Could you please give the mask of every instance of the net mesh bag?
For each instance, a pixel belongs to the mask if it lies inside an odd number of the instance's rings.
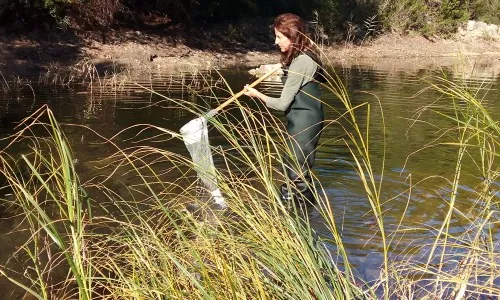
[[[208,137],[208,132],[207,121],[205,117],[200,117],[189,122],[180,129],[180,133],[193,161],[194,169],[197,173],[198,177],[206,188],[210,191],[213,198],[218,205],[224,207],[226,206],[225,202],[218,187],[216,174],[216,170],[213,159]]]

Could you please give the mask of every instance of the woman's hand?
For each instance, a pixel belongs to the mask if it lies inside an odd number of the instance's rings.
[[[267,96],[260,92],[254,88],[250,87],[247,85],[245,85],[244,89],[246,90],[244,94],[251,97],[255,97],[259,99],[264,102],[266,102]]]
[[[254,88],[248,86],[248,84],[244,86],[245,91],[246,89],[245,95],[252,97],[259,97],[259,92]]]

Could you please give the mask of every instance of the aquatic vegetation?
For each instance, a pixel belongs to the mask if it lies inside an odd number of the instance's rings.
[[[421,262],[411,259],[395,264],[394,271],[399,282],[404,282],[400,289],[410,300],[413,295],[425,294],[440,298],[462,299],[474,295],[494,296],[499,294],[498,281],[499,250],[498,243],[499,205],[498,182],[499,168],[497,160],[498,154],[497,150],[500,139],[500,128],[485,107],[480,93],[485,87],[472,88],[465,83],[456,83],[443,76],[431,78],[429,87],[443,96],[431,105],[422,108],[421,112],[437,113],[455,125],[448,128],[438,128],[441,132],[436,140],[430,142],[425,148],[436,147],[451,147],[456,156],[455,172],[446,176],[438,176],[445,184],[445,193],[441,196],[446,206],[443,212],[443,218],[434,226],[416,226],[400,230],[407,232],[433,232],[434,242],[413,247],[423,254]],[[475,178],[476,186],[471,190],[464,189],[461,184],[465,176]],[[463,220],[466,225],[459,231],[452,229],[457,220]],[[437,178],[428,178],[424,180],[434,180]]]
[[[419,117],[427,112],[437,113],[450,120],[451,128],[439,128],[439,139],[431,141],[421,151],[431,147],[453,147],[456,160],[455,173],[431,177],[404,186],[404,191],[390,199],[384,198],[384,157],[374,157],[370,150],[376,142],[385,148],[385,141],[373,141],[371,122],[384,122],[382,108],[373,109],[369,103],[353,104],[340,77],[330,70],[324,88],[342,103],[341,110],[325,102],[337,114],[324,125],[340,127],[341,135],[332,137],[346,144],[351,154],[350,163],[363,187],[374,223],[374,242],[378,243],[383,256],[379,280],[364,283],[353,271],[339,223],[339,213],[333,209],[319,183],[312,187],[319,200],[315,208],[280,202],[277,188],[283,179],[281,154],[287,152],[281,121],[263,108],[240,101],[210,121],[211,131],[217,131],[227,144],[223,146],[212,144],[220,187],[230,207],[222,211],[211,205],[207,192],[197,182],[193,164],[187,153],[172,152],[166,144],[183,142],[178,133],[158,126],[138,124],[107,138],[83,126],[78,127],[99,139],[101,148],[109,149],[113,154],[95,161],[82,163],[75,160],[64,132],[73,125],[58,123],[50,109],[44,107],[25,120],[7,140],[9,146],[1,153],[2,171],[13,191],[13,197],[2,200],[24,218],[21,227],[27,230],[24,244],[11,258],[12,262],[25,258],[26,272],[19,274],[8,264],[0,268],[0,272],[25,291],[40,299],[82,298],[133,299],[167,298],[357,299],[396,298],[409,299],[498,295],[498,172],[496,161],[500,129],[472,89],[435,77],[428,85],[440,94],[439,100],[419,111]],[[393,202],[405,196],[408,209],[418,200],[411,192],[423,182],[432,182],[437,178],[446,183],[442,197],[445,209],[438,224],[416,224],[407,218],[406,209],[396,221],[385,217]],[[229,86],[215,86],[209,77],[199,76],[193,86],[213,86],[208,96],[195,88],[189,90],[199,101],[188,99],[171,99],[166,95],[154,105],[182,108],[187,115],[195,117],[205,113],[208,105],[221,100],[221,93],[233,94]],[[307,210],[317,209],[330,233],[327,237],[316,233],[309,222]],[[401,236],[433,232],[433,238],[420,245],[399,245]],[[476,175],[478,184],[473,191],[461,190],[461,178]],[[17,144],[28,145],[29,151],[20,157],[9,156],[9,148]],[[407,256],[396,258],[390,254],[396,247],[408,247]],[[92,168],[92,177],[82,180],[79,173],[80,168]],[[469,225],[459,232],[453,225],[458,218]],[[360,116],[368,120],[361,127]]]
[[[298,207],[295,214],[290,214],[285,205],[278,201],[274,180],[281,175],[281,159],[276,160],[273,156],[279,156],[277,149],[284,146],[276,138],[280,127],[268,125],[279,120],[264,112],[248,112],[249,107],[240,106],[213,120],[212,125],[230,140],[232,148],[222,151],[215,146],[214,152],[225,165],[219,172],[221,187],[229,202],[230,212],[213,211],[206,200],[201,200],[193,179],[192,163],[187,156],[150,146],[116,147],[116,153],[98,163],[101,174],[84,183],[79,183],[62,131],[48,108],[41,109],[24,123],[24,129],[11,138],[13,143],[30,141],[34,153],[31,159],[25,159],[33,175],[27,179],[16,178],[15,172],[5,171],[11,185],[18,186],[15,202],[22,208],[33,231],[24,248],[30,255],[35,273],[25,275],[26,279],[21,280],[9,277],[17,284],[39,298],[78,296],[84,299],[99,295],[112,298],[151,298],[171,296],[184,298],[219,297],[231,295],[235,298],[252,298],[259,294],[263,298],[317,297],[326,298],[353,298],[364,293],[356,286],[353,276],[344,277],[324,243],[317,238]],[[145,131],[158,130],[157,139],[176,139],[181,142],[179,135],[161,128],[148,126],[139,130],[139,141]],[[143,183],[130,186],[120,185],[119,181],[129,176],[139,177]],[[200,111],[203,107],[183,102],[187,110]],[[110,146],[122,132],[104,142]],[[70,274],[68,278],[56,278],[53,273]],[[179,179],[172,181],[163,180],[166,175]],[[54,253],[47,259],[43,253]],[[48,124],[40,120],[49,117]]]

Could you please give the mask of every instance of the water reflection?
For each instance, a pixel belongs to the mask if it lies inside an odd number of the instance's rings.
[[[424,123],[416,121],[422,107],[430,105],[438,98],[438,94],[427,89],[432,75],[443,75],[456,79],[451,70],[407,72],[403,70],[387,72],[363,67],[334,69],[349,91],[354,106],[370,103],[370,119],[367,105],[358,116],[361,127],[370,128],[370,148],[375,169],[379,180],[383,180],[382,196],[386,221],[393,226],[389,231],[394,230],[403,218],[406,225],[415,225],[423,230],[399,235],[391,254],[395,259],[399,256],[421,256],[428,249],[412,247],[416,244],[427,245],[432,242],[433,233],[428,229],[439,225],[447,208],[449,191],[445,180],[438,178],[413,185],[430,175],[448,175],[453,173],[456,151],[453,147],[430,148],[421,152],[415,153],[436,137],[440,129],[449,127],[451,122],[437,115],[427,114]],[[180,76],[163,76],[156,74],[148,78],[138,78],[134,80],[147,90],[132,83],[121,84],[120,90],[90,93],[88,85],[76,85],[64,87],[50,87],[39,85],[18,85],[16,89],[5,88],[0,97],[2,135],[7,134],[17,122],[42,105],[48,104],[61,122],[88,126],[104,137],[111,137],[125,128],[139,124],[149,124],[176,131],[194,115],[179,107],[175,99],[189,99],[201,108],[214,107],[213,96],[228,93],[218,73],[199,73]],[[352,161],[348,146],[344,143],[344,130],[334,122],[323,134],[316,160],[315,172],[322,184],[333,207],[346,247],[354,266],[362,277],[369,281],[378,278],[378,271],[381,261],[381,244],[368,201],[358,175],[352,167]],[[68,127],[66,133],[79,161],[94,161],[109,154],[113,151],[102,146],[94,134],[79,127]],[[465,83],[478,94],[488,109],[497,108],[500,97],[500,79],[487,72],[478,77],[467,76]],[[233,69],[220,71],[236,92],[252,79],[246,70]],[[325,89],[323,99],[330,107],[326,113],[327,118],[334,120],[345,110],[331,92]],[[330,234],[319,215],[312,214],[312,223],[319,234],[327,238]],[[167,147],[170,151],[187,154],[184,144],[171,140],[159,147]],[[280,91],[279,83],[264,83],[261,88],[271,95],[277,95]],[[141,130],[127,132],[118,142],[122,147]],[[476,178],[471,174],[469,187],[466,174],[464,184],[459,189],[470,193]],[[217,143],[225,143],[215,131],[210,136]],[[452,223],[456,232],[463,230],[459,219]],[[458,208],[466,209],[471,204],[466,201],[457,203]],[[8,226],[1,229],[5,240],[12,227]],[[4,246],[2,253],[11,253],[9,246]],[[94,176],[88,168],[82,176]],[[143,136],[142,141],[158,146]],[[492,109],[497,118],[500,114]],[[382,166],[385,170],[382,178]]]

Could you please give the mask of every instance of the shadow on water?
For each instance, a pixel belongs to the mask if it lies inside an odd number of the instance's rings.
[[[82,48],[85,42],[71,31],[61,32],[51,32],[47,30],[39,29],[27,33],[9,32],[3,28],[4,33],[1,38],[1,41],[4,46],[0,51],[0,56],[8,63],[1,66],[0,71],[5,74],[15,74],[16,76],[27,77],[40,74],[44,74],[48,68],[54,65],[60,65],[64,66],[74,64],[82,55]]]

